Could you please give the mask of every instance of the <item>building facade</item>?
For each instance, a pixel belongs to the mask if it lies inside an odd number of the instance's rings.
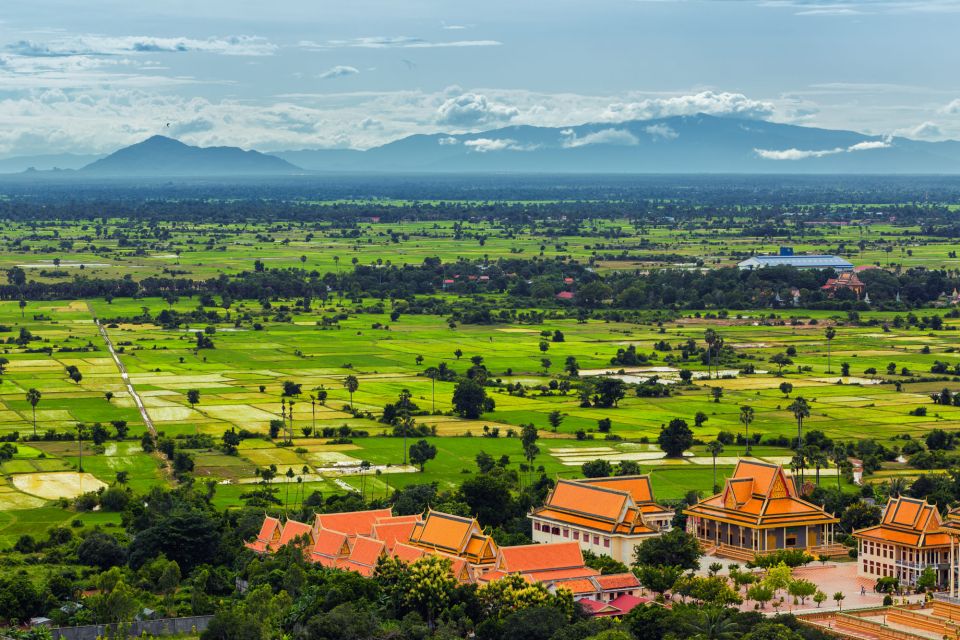
[[[832,269],[838,272],[846,272],[854,270],[854,265],[845,259],[830,255],[763,255],[751,257],[738,263],[739,270],[752,270],[776,266],[789,266],[798,269]]]
[[[542,507],[533,510],[528,516],[533,522],[533,540],[539,543],[576,542],[582,550],[611,557],[627,565],[633,562],[635,548],[645,540],[670,529],[674,511],[656,503],[648,475],[574,480],[559,480]]]
[[[799,498],[793,480],[780,465],[744,460],[740,460],[731,478],[727,479],[722,492],[700,502],[684,511],[687,516],[687,531],[698,539],[704,547],[715,550],[716,554],[744,561],[751,560],[756,556],[783,549],[802,550],[816,556],[824,555],[829,556],[846,554],[846,548],[834,540],[834,527],[840,520],[820,507]]]
[[[880,524],[855,531],[853,535],[858,541],[858,575],[868,578],[895,577],[903,585],[914,586],[920,575],[928,568],[935,572],[938,585],[945,586],[949,583],[951,560],[951,537],[943,529],[943,522],[937,508],[923,500],[901,496],[888,501]]]

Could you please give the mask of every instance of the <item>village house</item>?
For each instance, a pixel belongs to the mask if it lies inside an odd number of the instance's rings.
[[[850,290],[856,295],[857,299],[862,298],[865,292],[866,285],[859,279],[855,272],[845,272],[840,274],[835,278],[829,278],[824,285],[820,288],[831,297],[838,291],[843,290]]]
[[[715,554],[743,561],[751,560],[757,555],[784,549],[799,549],[816,556],[828,556],[846,554],[846,548],[834,540],[834,526],[840,520],[820,507],[799,498],[793,479],[780,465],[744,460],[740,460],[731,477],[727,479],[722,492],[700,502],[684,511],[687,516],[687,532],[695,536],[703,546]]]
[[[533,510],[528,516],[533,522],[533,540],[540,543],[573,541],[577,543],[582,550],[609,556],[627,565],[633,562],[635,548],[647,539],[669,530],[674,515],[674,511],[656,503],[648,475],[574,480],[559,480],[542,507]]]

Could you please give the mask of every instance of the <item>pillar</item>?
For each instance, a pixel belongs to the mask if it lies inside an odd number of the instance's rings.
[[[949,564],[949,593],[951,598],[954,597],[955,591],[955,577],[954,564],[955,560],[954,547],[954,536],[949,536],[950,541]]]

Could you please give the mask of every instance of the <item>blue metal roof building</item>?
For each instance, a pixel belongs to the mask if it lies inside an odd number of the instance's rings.
[[[762,256],[754,256],[739,263],[738,267],[742,270],[750,270],[774,266],[789,266],[799,269],[833,269],[838,272],[853,271],[854,265],[847,260],[831,255],[764,255]]]

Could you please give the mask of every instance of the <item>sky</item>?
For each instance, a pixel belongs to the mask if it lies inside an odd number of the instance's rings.
[[[268,151],[314,148],[368,148],[415,133],[479,131],[512,124],[563,126],[702,112],[929,140],[960,139],[960,0],[276,0],[85,0],[4,0],[0,15],[0,157],[54,153],[106,153],[158,133],[203,146],[231,145]]]

